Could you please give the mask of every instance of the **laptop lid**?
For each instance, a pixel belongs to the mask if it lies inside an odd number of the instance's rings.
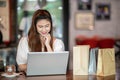
[[[27,76],[42,75],[53,75],[62,74],[66,74],[68,62],[69,52],[67,51],[63,51],[65,52],[29,52],[28,55],[27,70]]]

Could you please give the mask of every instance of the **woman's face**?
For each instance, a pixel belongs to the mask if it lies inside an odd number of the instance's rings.
[[[37,25],[36,23],[37,31],[41,36],[45,36],[49,33],[51,29],[51,25],[50,21],[49,21],[46,19],[40,19],[42,20],[38,20]]]

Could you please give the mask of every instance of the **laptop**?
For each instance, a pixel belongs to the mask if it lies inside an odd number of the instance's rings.
[[[65,51],[63,52],[29,52],[28,55],[27,68],[26,75],[29,76],[46,75],[55,75],[62,74],[66,74],[67,70],[68,61],[69,55],[69,51]]]

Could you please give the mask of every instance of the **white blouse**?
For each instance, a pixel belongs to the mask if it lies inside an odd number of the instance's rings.
[[[22,37],[19,42],[19,45],[18,46],[16,60],[18,65],[21,64],[26,64],[27,62],[27,55],[29,51],[28,40],[28,38],[26,37]],[[54,52],[63,51],[64,51],[64,45],[62,41],[63,40],[57,39],[56,39],[53,44],[53,48]]]

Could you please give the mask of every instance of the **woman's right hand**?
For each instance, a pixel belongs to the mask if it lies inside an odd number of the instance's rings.
[[[25,73],[27,69],[27,65],[25,64],[20,64],[19,67],[19,71],[24,71]]]
[[[50,34],[47,34],[45,37],[45,45],[47,46],[51,45],[50,44],[51,37]]]
[[[46,46],[50,45],[50,42],[51,38],[50,34],[48,34],[44,36],[41,36],[42,43]]]

